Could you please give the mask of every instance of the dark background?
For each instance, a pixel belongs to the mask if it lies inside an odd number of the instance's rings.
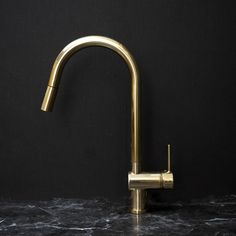
[[[175,189],[171,191],[161,191],[161,199],[188,199],[216,195],[236,193],[235,149],[236,132],[236,95],[235,90],[236,66],[236,10],[231,1],[169,1],[165,0],[141,1],[120,1],[102,0],[70,1],[66,0],[54,1],[0,1],[0,50],[1,54],[0,67],[0,197],[15,199],[44,199],[56,197],[91,198],[97,196],[112,198],[119,198],[130,195],[127,189],[127,174],[130,168],[130,76],[126,65],[119,56],[104,48],[89,48],[74,55],[65,68],[53,113],[44,113],[39,110],[54,59],[64,46],[77,38],[89,35],[104,35],[115,39],[126,45],[136,59],[140,70],[142,85],[142,139],[143,167],[145,171],[156,171],[166,169],[167,163],[167,144],[172,143],[173,161],[173,169],[175,176]]]

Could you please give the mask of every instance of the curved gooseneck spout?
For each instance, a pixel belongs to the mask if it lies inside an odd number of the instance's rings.
[[[139,101],[139,75],[137,67],[135,60],[131,54],[123,45],[116,41],[112,39],[106,37],[100,36],[89,36],[80,38],[72,42],[65,47],[57,57],[54,63],[51,73],[48,85],[44,99],[42,105],[41,110],[46,111],[52,111],[53,106],[56,95],[57,88],[58,88],[61,76],[64,66],[73,54],[82,49],[88,47],[94,46],[98,46],[108,48],[114,51],[120,55],[124,59],[128,66],[131,76],[131,114],[131,144],[132,172],[136,173],[140,172],[140,130],[139,126],[140,121],[139,108],[140,110]]]
[[[173,188],[173,174],[170,169],[170,145],[168,145],[168,171],[157,173],[141,173],[140,148],[140,119],[139,74],[135,60],[129,51],[120,43],[110,38],[99,36],[88,36],[76,40],[67,45],[56,58],[51,73],[48,85],[41,108],[44,111],[51,111],[55,100],[57,89],[59,85],[60,79],[64,66],[72,55],[81,49],[93,46],[98,46],[108,48],[119,54],[125,61],[128,66],[131,76],[131,158],[132,170],[128,175],[128,184],[131,191],[131,211],[136,214],[139,214],[145,211],[145,190],[150,188],[161,189],[169,189]]]
[[[137,66],[135,60],[127,48],[120,43],[112,39],[106,37],[100,36],[88,36],[77,39],[69,44],[60,52],[55,61],[51,72],[49,81],[48,85],[41,108],[41,110],[46,111],[52,111],[53,106],[56,95],[57,89],[59,85],[61,75],[64,67],[66,63],[70,58],[73,54],[82,49],[89,47],[96,46],[108,48],[114,51],[122,57],[125,61],[128,66],[130,72],[131,78],[131,154],[132,172],[137,174],[141,171],[140,158],[140,115],[139,92],[139,74]],[[142,190],[137,190],[135,196],[137,193],[137,198],[140,199],[142,194]]]

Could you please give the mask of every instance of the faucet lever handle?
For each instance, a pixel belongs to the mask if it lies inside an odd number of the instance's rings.
[[[168,168],[167,173],[170,173],[171,171],[171,146],[169,143],[167,146],[168,151],[167,152],[168,164]]]

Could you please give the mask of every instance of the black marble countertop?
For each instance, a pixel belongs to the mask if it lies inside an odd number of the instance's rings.
[[[0,235],[8,236],[9,235],[25,235],[29,236],[54,235],[110,235],[187,235],[212,235],[216,236],[225,235],[225,236],[236,235],[236,195],[232,195],[219,198],[211,198],[189,202],[163,203],[152,203],[153,208],[152,212],[146,213],[138,217],[129,213],[128,201],[115,202],[102,199],[85,200],[77,199],[54,199],[50,201],[0,201]]]

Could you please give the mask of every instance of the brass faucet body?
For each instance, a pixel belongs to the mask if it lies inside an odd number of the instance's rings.
[[[141,173],[140,144],[140,87],[139,74],[136,62],[134,58],[127,48],[115,40],[101,36],[87,36],[76,40],[67,45],[59,54],[56,59],[52,68],[48,85],[41,108],[44,111],[52,111],[52,110],[63,69],[66,63],[74,53],[84,48],[98,46],[108,48],[114,51],[122,57],[128,66],[131,77],[131,157],[132,171],[129,173],[128,178],[129,189],[131,190],[131,200],[132,198],[131,211],[134,213],[139,214],[145,211],[145,189],[152,188],[173,188],[173,174],[169,171],[155,174],[147,173]]]

